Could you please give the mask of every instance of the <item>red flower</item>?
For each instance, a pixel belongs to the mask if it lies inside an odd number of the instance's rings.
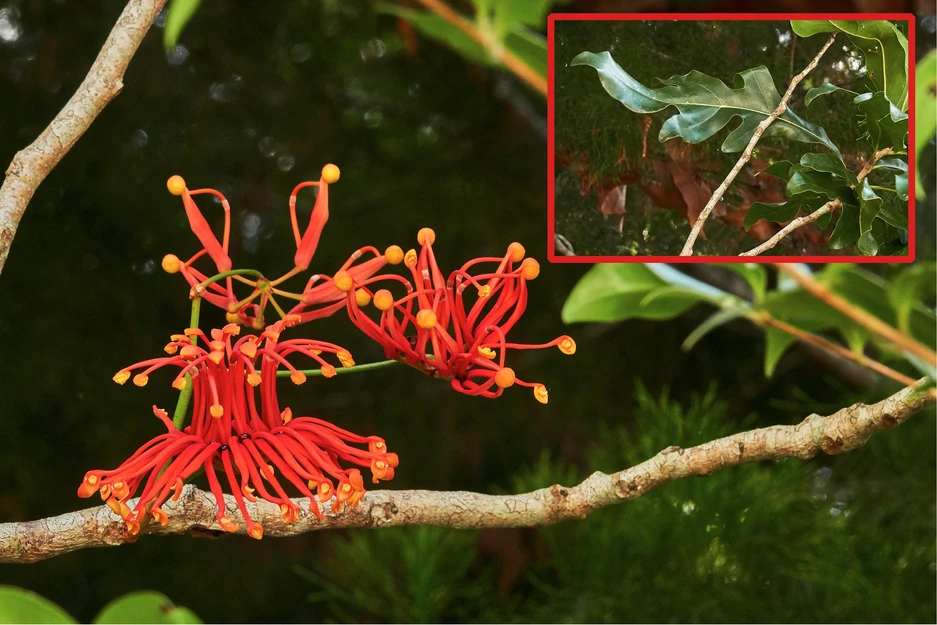
[[[527,305],[527,282],[539,276],[540,267],[536,260],[524,257],[526,252],[520,243],[511,243],[504,257],[482,257],[470,261],[444,279],[432,251],[436,233],[425,227],[417,234],[422,251],[409,250],[404,257],[404,264],[411,270],[413,282],[394,274],[362,279],[336,274],[349,294],[345,301],[352,322],[368,336],[382,345],[388,358],[398,359],[429,374],[450,380],[454,389],[465,394],[498,398],[504,389],[516,384],[532,388],[537,400],[546,404],[548,397],[545,385],[518,380],[513,369],[504,366],[508,349],[535,349],[557,346],[565,354],[575,353],[575,343],[569,336],[562,336],[546,344],[532,345],[507,342],[506,336],[523,314]],[[391,282],[405,289],[406,294],[396,299],[389,289],[372,290],[379,283]],[[381,313],[378,321],[373,320],[362,309],[372,302]],[[479,272],[478,267],[485,263],[498,265],[492,271]],[[477,296],[474,300],[463,293],[470,287]]]
[[[344,292],[337,289],[328,276],[317,274],[310,279],[302,293],[294,293],[281,289],[280,285],[308,268],[329,215],[328,198],[328,186],[339,179],[340,171],[334,164],[323,166],[320,180],[301,183],[294,188],[289,201],[291,222],[297,249],[294,258],[294,268],[277,279],[269,280],[253,272],[252,278],[244,275],[227,276],[221,281],[202,286],[210,277],[194,267],[193,263],[206,254],[213,260],[218,274],[232,270],[232,263],[228,253],[230,234],[230,205],[221,193],[214,189],[189,190],[183,178],[177,175],[170,178],[166,185],[172,194],[182,196],[184,208],[192,230],[202,244],[202,250],[184,262],[171,253],[163,257],[162,268],[169,273],[181,273],[191,287],[190,297],[198,297],[226,311],[228,321],[261,330],[265,324],[265,312],[268,304],[273,306],[281,318],[289,313],[278,303],[278,297],[300,302],[290,312],[300,314],[303,322],[330,315],[343,306]],[[347,271],[357,279],[366,279],[386,265],[388,256],[396,245],[382,255],[374,248],[368,247],[357,250],[339,271]],[[200,194],[211,194],[220,199],[225,212],[224,233],[220,243],[192,197]],[[296,208],[298,192],[307,187],[318,187],[318,192],[308,225],[302,233],[298,222]],[[236,282],[251,286],[251,292],[241,299],[235,294]],[[370,251],[375,257],[352,268],[353,263]],[[311,311],[310,306],[320,306]]]
[[[169,521],[161,506],[168,498],[179,498],[184,481],[203,469],[210,489],[217,501],[217,521],[225,531],[237,531],[238,526],[227,517],[220,477],[228,483],[252,538],[262,538],[263,528],[251,519],[244,501],[255,501],[258,496],[278,505],[286,523],[299,519],[299,509],[283,488],[287,481],[310,500],[310,510],[319,517],[323,515],[316,500],[323,503],[333,499],[332,511],[339,512],[345,504],[357,505],[366,491],[358,468],[342,468],[341,463],[371,468],[374,482],[392,479],[398,462],[396,454],[388,453],[383,439],[375,436],[361,437],[315,417],[293,417],[291,409],[279,407],[276,391],[276,374],[281,365],[288,368],[292,382],[302,384],[307,377],[285,359],[296,352],[317,360],[325,377],[337,373],[319,354],[335,354],[344,367],[354,365],[350,353],[334,344],[304,339],[279,340],[281,331],[299,320],[293,315],[268,327],[260,336],[247,336],[234,340],[240,329],[234,323],[212,332],[210,338],[194,327],[174,336],[166,348],[168,356],[142,362],[120,371],[113,379],[122,385],[138,370],[132,381],[140,387],[147,383],[149,374],[166,365],[180,368],[172,386],[180,390],[193,383],[193,414],[190,425],[179,431],[165,412],[154,407],[154,414],[167,426],[167,432],[152,439],[116,469],[89,471],[78,490],[79,497],[88,497],[99,491],[109,507],[126,521],[131,534],[139,532],[141,519],[147,512],[162,525]]]

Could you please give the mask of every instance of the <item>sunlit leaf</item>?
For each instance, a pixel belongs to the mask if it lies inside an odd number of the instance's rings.
[[[176,46],[183,30],[198,10],[201,0],[172,0],[169,6],[163,37],[165,50],[170,50]]]
[[[937,51],[932,50],[918,62],[916,66],[915,99],[916,103],[915,112],[916,123],[915,134],[915,152],[919,163],[923,149],[932,141],[937,130]],[[925,191],[920,178],[920,168],[916,172],[916,194],[919,199],[925,198]]]
[[[688,352],[703,338],[713,330],[729,322],[742,317],[745,315],[745,311],[732,308],[727,308],[716,311],[689,334],[682,344],[681,349]]]
[[[768,276],[764,266],[759,264],[749,263],[732,263],[718,265],[741,276],[752,290],[755,303],[760,303],[765,297],[767,286]]]
[[[735,88],[730,88],[719,79],[694,71],[659,81],[666,86],[656,89],[648,88],[633,78],[614,61],[609,52],[596,53],[582,52],[572,60],[571,66],[587,65],[597,70],[601,84],[611,96],[636,113],[654,113],[673,105],[681,112],[664,121],[659,137],[661,141],[679,137],[690,143],[698,143],[710,138],[738,116],[742,121],[728,136],[722,146],[724,152],[740,152],[747,146],[759,123],[775,111],[781,99],[770,73],[763,65],[735,75]],[[764,132],[764,137],[775,136],[803,142],[823,144],[839,156],[839,149],[831,142],[824,129],[805,121],[789,109]]]
[[[423,34],[444,44],[458,52],[471,62],[486,65],[496,65],[497,63],[483,47],[461,30],[435,13],[407,9],[392,3],[382,3],[376,7],[378,11],[406,19]]]
[[[0,586],[0,623],[10,624],[27,623],[69,624],[78,622],[59,606],[35,593],[15,586]]]
[[[937,291],[937,265],[932,262],[907,266],[886,287],[889,300],[897,315],[897,327],[904,332],[909,332],[909,321],[912,312],[916,306],[924,306],[923,301],[932,299]]]
[[[161,624],[199,624],[203,622],[189,609],[174,605],[166,596],[154,591],[139,591],[126,594],[116,599],[105,606],[95,619],[94,624],[117,624],[121,623],[130,624],[142,623]]]
[[[791,20],[791,26],[795,33],[802,37],[807,37],[820,33],[842,32],[847,34],[851,40],[864,54],[869,78],[877,90],[885,92],[889,100],[896,104],[901,111],[908,110],[908,42],[905,36],[891,23],[886,20]]]

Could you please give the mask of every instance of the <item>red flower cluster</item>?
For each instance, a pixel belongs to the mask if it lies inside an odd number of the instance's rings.
[[[132,381],[143,387],[153,371],[170,365],[179,369],[172,386],[181,390],[193,383],[193,415],[190,425],[179,431],[164,411],[154,407],[154,414],[166,425],[168,432],[151,439],[117,469],[87,472],[77,494],[85,498],[99,491],[109,507],[126,521],[131,534],[137,533],[146,512],[163,525],[169,520],[160,506],[170,497],[178,499],[184,481],[202,469],[217,503],[217,521],[225,531],[238,531],[238,526],[228,518],[218,471],[222,471],[247,525],[248,535],[260,539],[264,528],[253,522],[244,503],[260,497],[278,505],[286,523],[299,519],[299,509],[285,491],[276,473],[310,500],[310,511],[322,517],[318,502],[333,500],[332,511],[339,512],[345,504],[356,506],[366,491],[358,468],[343,468],[338,461],[371,469],[374,482],[392,479],[398,460],[396,454],[388,453],[383,438],[359,436],[316,418],[292,416],[291,408],[279,408],[275,387],[278,368],[286,367],[294,384],[302,384],[307,377],[285,359],[296,352],[317,360],[325,377],[335,376],[336,369],[319,356],[333,353],[345,367],[354,365],[350,353],[334,344],[304,339],[279,340],[281,331],[300,320],[293,315],[269,326],[260,336],[245,336],[235,341],[240,328],[233,324],[212,331],[210,338],[195,327],[173,337],[165,349],[169,356],[140,362],[115,374],[114,380],[122,385],[138,370]],[[140,492],[135,504],[129,500]]]
[[[362,279],[348,272],[335,273],[334,285],[347,293],[347,309],[352,322],[368,336],[382,345],[388,358],[400,360],[429,374],[451,380],[452,387],[461,393],[492,398],[500,396],[504,389],[515,384],[532,388],[535,399],[547,404],[548,394],[544,384],[526,382],[517,378],[513,369],[505,366],[506,351],[510,349],[536,349],[556,346],[565,354],[575,353],[575,343],[569,336],[562,336],[546,344],[534,345],[507,342],[506,336],[523,314],[527,305],[527,282],[539,276],[540,268],[536,260],[525,257],[525,248],[519,243],[511,243],[504,257],[482,257],[471,260],[445,278],[438,266],[433,251],[435,232],[423,227],[416,236],[422,251],[410,250],[404,256],[404,264],[411,272],[413,281],[397,275],[383,275]],[[374,289],[380,283],[390,283],[406,291],[397,300],[388,288]],[[376,322],[363,309],[371,302],[381,315]],[[495,268],[486,272],[477,270],[482,264],[496,264]],[[473,298],[464,293],[469,287],[478,296]]]
[[[218,282],[209,282],[209,277],[194,267],[194,263],[206,254],[210,257],[219,273],[231,272],[232,262],[228,255],[230,234],[230,205],[224,195],[212,188],[189,190],[182,176],[172,176],[166,184],[171,194],[181,196],[190,227],[202,245],[202,249],[184,263],[172,253],[162,259],[162,268],[169,273],[181,273],[190,285],[192,297],[198,297],[226,311],[228,321],[257,329],[264,328],[267,304],[272,305],[282,319],[288,312],[278,303],[277,296],[299,302],[289,313],[301,313],[302,322],[328,316],[342,308],[343,293],[337,290],[328,276],[317,274],[311,277],[302,293],[292,293],[281,288],[282,283],[308,269],[329,216],[328,187],[339,180],[340,169],[331,163],[322,168],[320,180],[303,182],[296,186],[290,196],[289,204],[291,221],[297,250],[294,256],[294,268],[273,281],[256,275],[253,279],[240,274],[229,275]],[[391,246],[383,255],[371,246],[357,250],[340,269],[361,279],[370,277],[394,258],[403,258],[398,246]],[[220,242],[192,197],[198,195],[214,195],[221,203],[225,216],[222,240]],[[302,233],[297,216],[297,194],[306,187],[316,187],[318,191],[308,224]],[[248,296],[239,299],[235,293],[235,282],[251,286]],[[375,257],[356,266],[351,265],[368,252]],[[323,305],[312,311],[309,307]]]

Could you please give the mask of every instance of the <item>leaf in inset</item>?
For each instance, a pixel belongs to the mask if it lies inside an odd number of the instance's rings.
[[[844,203],[828,243],[829,248],[835,250],[842,249],[856,242],[860,238],[859,225],[859,208],[853,205]]]
[[[870,186],[867,178],[862,181],[858,189],[858,193],[860,209],[860,217],[859,221],[860,229],[860,237],[870,231],[873,223],[882,207],[883,201]]]
[[[891,147],[897,150],[904,148],[906,137],[908,133],[908,115],[897,108],[886,98],[883,92],[859,94],[854,100],[858,107],[860,115],[875,150]]]
[[[857,183],[855,174],[848,170],[842,160],[826,153],[808,153],[803,156],[800,161],[800,165],[806,169],[811,169],[815,171],[829,173],[842,179],[853,185]]]
[[[809,170],[802,170],[793,174],[787,185],[788,195],[792,197],[798,194],[807,193],[823,196],[830,200],[847,197],[852,193],[840,180],[836,180],[832,174]]]
[[[769,175],[787,180],[794,172],[799,171],[800,167],[786,160],[782,160],[774,163],[758,173],[757,175]]]
[[[747,232],[760,218],[777,223],[783,223],[791,221],[802,207],[806,206],[809,212],[815,211],[829,201],[826,197],[809,191],[794,194],[784,202],[771,204],[756,202],[751,205],[745,215],[744,227]]]
[[[905,36],[888,20],[791,20],[791,27],[798,36],[807,37],[820,33],[842,32],[847,34],[851,40],[864,54],[869,78],[877,90],[885,92],[889,100],[893,102],[903,111],[908,110],[908,42]]]
[[[827,83],[817,87],[809,89],[804,98],[804,102],[805,106],[809,106],[815,99],[821,96],[829,94],[837,91],[841,91],[850,94],[854,96],[858,95],[857,93],[837,86],[830,83]]]
[[[665,87],[654,89],[648,88],[633,78],[613,60],[609,52],[596,53],[582,52],[573,59],[571,66],[587,65],[597,70],[602,85],[611,96],[636,113],[655,113],[673,104],[680,112],[665,121],[658,136],[661,141],[679,137],[690,143],[698,143],[710,138],[738,116],[742,122],[728,135],[721,148],[725,152],[739,152],[746,147],[760,122],[773,113],[782,99],[766,66],[761,66],[736,74],[733,89],[720,80],[694,70],[687,74],[659,80]],[[841,157],[839,150],[830,140],[823,128],[805,121],[788,108],[764,133],[764,137],[776,136],[803,142],[823,144]]]

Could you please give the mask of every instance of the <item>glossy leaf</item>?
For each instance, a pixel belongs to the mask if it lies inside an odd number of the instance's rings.
[[[839,91],[850,94],[854,96],[858,95],[857,93],[837,86],[827,82],[819,87],[812,88],[808,90],[804,98],[804,102],[805,106],[809,106],[816,98]]]
[[[901,159],[896,157],[887,157],[881,159],[874,164],[870,171],[882,170],[895,172],[898,173],[907,173],[908,169],[908,163]]]
[[[890,147],[900,150],[905,146],[905,142],[908,131],[908,114],[902,112],[887,100],[883,92],[861,94],[854,99],[861,114],[862,120],[875,150]]]
[[[745,315],[745,311],[732,308],[718,310],[705,320],[688,335],[681,346],[681,349],[686,352],[690,351],[698,342],[713,330],[729,322],[742,317]]]
[[[787,191],[790,197],[800,194],[808,193],[818,196],[823,196],[830,200],[851,196],[850,190],[844,185],[842,180],[835,179],[833,175],[828,173],[808,170],[801,170],[793,174],[788,182]]]
[[[820,172],[825,172],[844,180],[853,185],[857,183],[855,174],[848,170],[842,160],[826,153],[808,153],[803,156],[800,161],[800,165],[804,168]]]
[[[835,226],[829,240],[828,245],[831,249],[835,250],[842,249],[855,243],[860,238],[859,225],[859,211],[858,207],[848,204],[843,204]]]
[[[746,282],[753,292],[753,298],[756,304],[761,303],[766,295],[768,276],[764,266],[760,264],[748,263],[743,264],[736,263],[718,265],[741,276]]]
[[[11,624],[26,623],[70,624],[78,622],[58,605],[33,592],[14,586],[0,586],[0,623],[7,623]]]
[[[620,321],[632,318],[665,319],[677,316],[698,302],[707,300],[703,295],[685,296],[690,290],[684,290],[679,297],[664,296],[646,305],[642,304],[648,296],[657,289],[669,289],[673,287],[643,264],[597,264],[573,288],[562,311],[562,320],[567,323],[587,321]]]
[[[176,46],[183,30],[198,10],[201,0],[172,0],[169,6],[163,37],[165,50],[170,50]]]
[[[174,605],[166,596],[154,591],[140,591],[126,594],[116,599],[105,606],[95,619],[94,624],[116,624],[123,623],[132,624],[141,623],[164,624],[186,624],[191,623],[198,624],[203,622],[189,609]]]
[[[908,200],[908,177],[907,173],[895,175],[895,182],[896,194],[899,199],[906,201]]]
[[[907,197],[902,198],[896,193],[884,193],[882,196],[883,203],[881,209],[878,214],[878,218],[890,225],[903,230],[908,230],[908,207],[906,203]],[[907,179],[905,175],[905,188],[907,183]]]
[[[659,81],[666,86],[656,89],[648,88],[633,78],[613,60],[609,52],[596,53],[582,52],[572,60],[571,66],[587,65],[597,70],[602,85],[611,96],[636,113],[654,113],[673,105],[680,112],[665,121],[659,135],[660,142],[679,137],[690,143],[699,143],[708,139],[728,125],[734,118],[739,117],[742,121],[728,136],[721,147],[724,152],[739,152],[745,148],[753,135],[758,124],[775,111],[781,99],[770,73],[763,65],[735,75],[735,88],[730,88],[719,79],[694,71]],[[789,109],[764,132],[764,137],[774,136],[803,142],[823,144],[839,156],[839,151],[822,128],[805,121]]]
[[[756,202],[751,205],[745,215],[744,226],[746,231],[761,219],[777,223],[784,223],[792,221],[802,207],[806,207],[808,212],[813,212],[829,201],[826,197],[810,192],[801,192],[793,195],[784,202],[771,204]]]
[[[872,227],[872,223],[876,218],[882,207],[883,201],[870,186],[867,178],[865,178],[857,190],[859,199],[860,209],[860,217],[859,221],[860,229],[860,240],[863,235],[870,231]]]
[[[923,150],[934,138],[937,127],[937,51],[932,50],[916,64],[915,99],[916,103],[915,114],[915,152],[917,156],[916,162],[920,162],[920,157]],[[916,172],[916,194],[919,199],[923,199],[926,193],[920,178],[920,168]]]
[[[807,37],[820,33],[830,33],[837,32],[846,33],[850,39],[864,53],[869,79],[879,91],[884,91],[890,101],[896,104],[901,111],[908,110],[908,43],[906,37],[891,23],[886,20],[791,20],[791,26],[795,33],[802,37]]]
[[[909,266],[902,270],[886,287],[889,300],[896,313],[897,319],[897,327],[903,332],[910,332],[909,321],[915,306],[923,306],[922,301],[931,300],[937,291],[937,265],[932,262]]]

